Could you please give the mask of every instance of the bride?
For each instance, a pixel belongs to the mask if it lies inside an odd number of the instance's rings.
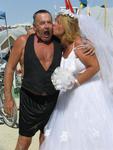
[[[97,24],[91,17],[83,16],[77,16],[73,14],[68,10],[66,10],[61,12],[57,15],[56,20],[54,27],[54,33],[61,41],[65,49],[65,52],[62,58],[61,66],[55,70],[51,78],[54,85],[57,90],[60,90],[58,101],[55,109],[45,129],[45,139],[41,146],[40,145],[40,150],[113,150],[113,68],[112,64],[113,60],[113,52],[112,40],[107,36],[102,27]],[[84,36],[92,41],[95,47],[96,55],[91,56],[83,54],[82,49],[84,47],[82,39],[83,35]]]

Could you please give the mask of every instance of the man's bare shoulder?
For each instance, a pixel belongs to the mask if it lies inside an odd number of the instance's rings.
[[[19,41],[21,41],[26,42],[28,38],[28,35],[25,34],[20,36],[16,39]]]
[[[17,38],[14,43],[14,47],[24,47],[28,38],[28,35],[24,34],[26,35],[22,35]]]

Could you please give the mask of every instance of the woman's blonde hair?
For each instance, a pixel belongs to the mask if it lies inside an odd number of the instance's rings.
[[[67,15],[65,15],[59,14],[61,15],[57,15],[60,16],[60,20],[62,25],[63,25],[65,32],[62,38],[63,41],[66,42],[70,43],[74,42],[76,37],[81,35],[80,32],[80,30],[78,20],[77,18],[74,18]]]

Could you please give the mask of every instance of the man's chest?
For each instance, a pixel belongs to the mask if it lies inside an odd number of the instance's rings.
[[[46,62],[47,60],[47,62],[50,61],[51,62],[53,58],[54,54],[54,47],[52,43],[51,45],[47,46],[43,46],[35,47],[35,53],[37,57],[40,61],[42,61]]]

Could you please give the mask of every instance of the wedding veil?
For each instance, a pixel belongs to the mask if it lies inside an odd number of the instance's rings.
[[[95,48],[95,52],[99,62],[100,68],[100,76],[102,80],[103,80],[106,85],[111,91],[113,94],[113,38],[105,32],[105,31],[103,26],[99,24],[99,22],[90,16],[83,15],[79,15],[76,17],[78,17],[80,29],[83,35],[85,35],[87,39],[88,39],[93,43]]]

